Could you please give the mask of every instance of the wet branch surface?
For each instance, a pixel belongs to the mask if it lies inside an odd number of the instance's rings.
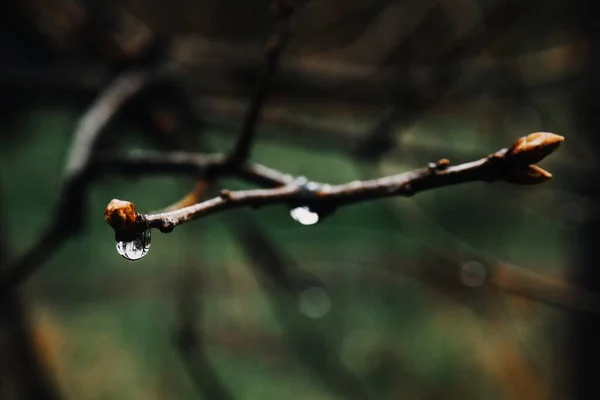
[[[134,203],[115,199],[109,203],[105,211],[105,219],[113,228],[119,240],[132,240],[148,228],[154,228],[166,233],[171,232],[178,225],[219,212],[244,207],[259,207],[276,204],[285,204],[291,207],[307,206],[317,213],[328,214],[340,207],[365,201],[395,196],[410,196],[423,191],[469,182],[482,181],[486,182],[503,181],[525,185],[543,183],[551,177],[548,172],[534,165],[556,149],[565,138],[549,133],[535,133],[519,139],[509,148],[502,149],[482,159],[454,166],[449,165],[449,160],[443,159],[417,170],[371,180],[357,181],[336,185],[312,182],[303,177],[294,177],[260,165],[232,166],[227,157],[186,155],[180,153],[164,157],[139,157],[135,160],[112,161],[112,168],[123,166],[132,171],[156,172],[164,168],[170,171],[178,170],[198,173],[202,171],[210,176],[221,173],[238,176],[243,180],[255,183],[260,182],[280,186],[273,188],[238,191],[222,190],[218,197],[176,210],[154,214],[137,214]]]

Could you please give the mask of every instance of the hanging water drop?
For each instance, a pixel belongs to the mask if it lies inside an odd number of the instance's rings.
[[[290,212],[291,217],[296,221],[303,225],[307,226],[316,224],[320,218],[319,214],[313,211],[307,206],[302,206],[292,209]]]
[[[151,240],[151,230],[147,229],[134,239],[131,241],[121,241],[117,240],[116,245],[117,252],[124,258],[129,260],[134,261],[138,260],[144,257],[148,252],[150,248]]]

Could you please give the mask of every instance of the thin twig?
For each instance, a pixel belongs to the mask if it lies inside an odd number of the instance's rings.
[[[70,149],[59,193],[59,204],[55,210],[51,224],[45,231],[37,242],[19,258],[11,263],[6,270],[0,271],[0,290],[19,284],[29,276],[47,259],[53,254],[55,250],[79,229],[80,225],[83,221],[83,198],[89,181],[86,179],[89,165],[98,142],[107,125],[124,104],[144,87],[148,79],[147,73],[137,70],[124,73],[116,78],[96,99],[81,118],[75,130],[73,143]]]
[[[70,150],[64,175],[66,182],[70,178],[81,173],[90,159],[91,155],[94,150],[103,129],[126,101],[139,91],[144,85],[147,79],[147,74],[141,71],[130,71],[119,76],[104,90],[88,109],[78,122],[74,136],[74,141]]]
[[[248,164],[238,167],[229,164],[227,155],[217,153],[213,154],[198,154],[182,152],[156,153],[148,152],[126,155],[102,155],[96,158],[90,166],[89,174],[112,172],[139,174],[165,173],[170,174],[187,174],[194,175],[204,178],[209,178],[213,176],[236,176],[248,182],[262,186],[275,187],[292,183],[294,179],[292,175],[285,174],[271,168],[258,164]]]
[[[272,189],[260,189],[230,192],[224,189],[220,196],[179,210],[155,214],[137,214],[133,203],[114,199],[105,209],[105,218],[115,231],[116,236],[125,240],[134,238],[147,228],[155,228],[165,233],[170,232],[178,225],[215,213],[246,206],[259,207],[272,204],[311,205],[331,211],[338,207],[363,201],[395,196],[411,196],[422,191],[468,182],[481,181],[491,182],[501,180],[518,184],[535,184],[544,182],[551,177],[549,173],[533,164],[540,161],[557,148],[564,138],[550,133],[535,133],[519,139],[511,148],[502,149],[479,160],[450,167],[448,160],[441,160],[437,163],[432,163],[427,167],[404,173],[366,181],[356,181],[339,185],[319,184],[312,182],[285,179],[286,184]],[[264,179],[263,173],[258,173],[250,166],[250,177]],[[263,171],[268,171],[278,177],[288,176],[263,167],[253,167]],[[231,172],[227,168],[220,170]]]
[[[264,70],[259,81],[258,86],[247,111],[244,121],[242,130],[237,142],[230,156],[230,161],[235,164],[242,164],[248,159],[254,137],[255,137],[257,124],[264,104],[268,96],[270,85],[282,52],[289,39],[290,33],[290,21],[294,6],[294,0],[274,0],[273,3],[277,20],[274,31],[266,45],[266,49]]]
[[[443,242],[468,253],[477,259],[484,261],[485,265],[481,264],[482,271],[486,277],[481,283],[495,286],[504,292],[530,299],[538,302],[570,311],[587,311],[591,313],[600,313],[600,297],[594,294],[560,280],[550,278],[518,266],[512,265],[484,254],[458,239],[426,215],[414,203],[405,203],[401,215],[414,219],[413,226],[423,230],[416,236],[428,238],[421,244],[448,263],[442,263],[451,275],[457,276],[455,269],[457,260],[440,250]],[[394,111],[386,114],[372,131],[368,133],[362,142],[363,146],[357,149],[357,156],[377,163],[384,155],[379,146],[380,138],[388,134]],[[415,272],[413,276],[425,282],[431,281],[432,270]],[[392,212],[396,218],[401,214],[397,212],[398,203]],[[436,235],[432,236],[432,232],[436,232],[440,239],[434,239]],[[436,263],[436,270],[439,270],[440,263]]]

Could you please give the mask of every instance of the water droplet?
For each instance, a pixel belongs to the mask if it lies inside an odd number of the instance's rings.
[[[299,299],[299,308],[300,312],[310,318],[316,319],[321,318],[327,314],[331,307],[331,300],[326,290],[320,287],[311,287],[301,292]]]
[[[138,260],[144,257],[148,252],[150,248],[151,242],[151,230],[147,229],[132,241],[116,241],[116,247],[117,251],[120,255],[126,259],[133,261]]]
[[[290,212],[291,217],[296,221],[303,225],[307,226],[316,224],[319,220],[319,214],[313,211],[307,206],[302,206],[292,209]]]
[[[466,286],[473,287],[478,287],[482,285],[485,281],[487,277],[487,273],[486,269],[484,265],[476,261],[471,261],[464,264],[461,268],[460,275],[460,279],[462,283]]]

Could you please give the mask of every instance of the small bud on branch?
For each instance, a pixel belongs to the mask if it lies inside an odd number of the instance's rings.
[[[520,138],[511,146],[505,156],[510,162],[518,164],[534,164],[541,161],[546,157],[557,149],[564,140],[564,137],[556,134],[545,132],[536,132]]]
[[[536,132],[520,138],[505,152],[500,156],[510,164],[502,172],[502,179],[510,183],[525,185],[531,185],[543,183],[552,178],[552,174],[538,166],[533,164],[542,160],[557,149],[564,140],[563,136],[547,132]],[[497,157],[500,154],[496,153]]]
[[[136,212],[135,205],[131,202],[114,199],[107,205],[104,214],[104,220],[113,228],[118,239],[126,241],[134,238],[139,235],[142,224],[142,216]]]
[[[524,185],[532,185],[539,184],[543,183],[552,178],[552,175],[547,171],[535,165],[529,165],[525,167],[520,167],[507,169],[503,176],[504,180],[510,183]]]

